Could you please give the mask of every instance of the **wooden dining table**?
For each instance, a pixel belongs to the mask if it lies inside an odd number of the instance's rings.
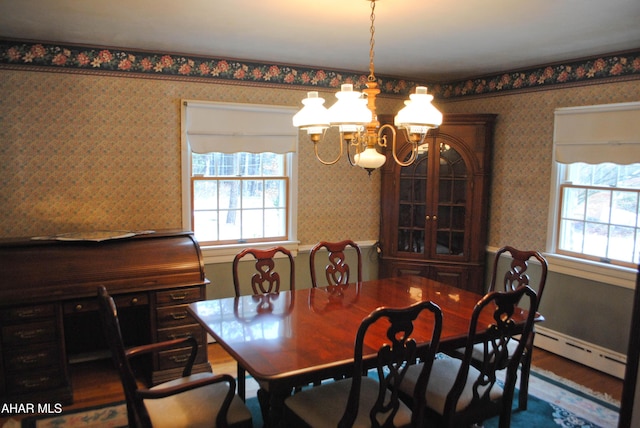
[[[201,301],[189,305],[189,310],[195,318],[232,357],[269,392],[269,426],[279,420],[284,400],[295,387],[321,380],[349,375],[353,362],[356,331],[364,318],[377,308],[382,306],[402,308],[423,300],[431,300],[443,310],[443,322],[440,350],[457,348],[464,345],[473,308],[481,295],[418,276],[401,276],[330,287],[302,289],[258,296],[252,295]],[[414,337],[430,337],[433,326],[430,318],[415,323]],[[377,351],[378,343],[370,342],[365,344],[365,355],[371,360]],[[514,320],[524,322],[527,315],[526,311],[515,311]],[[482,330],[494,320],[490,316],[477,323]],[[245,391],[238,391],[242,397]]]

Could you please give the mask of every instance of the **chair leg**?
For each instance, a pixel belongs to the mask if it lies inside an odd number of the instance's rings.
[[[521,375],[519,392],[518,401],[518,406],[519,410],[527,410],[528,402],[528,389],[530,372],[533,348],[533,341],[535,333],[532,332],[527,343],[525,347],[525,351],[523,357],[521,361]]]
[[[244,401],[246,401],[246,375],[245,370],[238,362],[237,367],[237,384],[238,396]]]

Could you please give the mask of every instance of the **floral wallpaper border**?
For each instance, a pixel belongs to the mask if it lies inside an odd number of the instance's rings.
[[[259,84],[275,84],[300,87],[337,88],[344,83],[353,83],[356,88],[364,88],[367,81],[367,75],[343,71],[307,68],[305,67],[173,54],[154,53],[114,48],[77,46],[10,40],[0,40],[0,66],[60,69],[72,71],[129,73],[135,75],[223,80],[229,82]],[[528,70],[503,73],[496,75],[428,85],[434,97],[446,99],[472,95],[489,94],[512,90],[537,88],[570,83],[593,82],[597,80],[616,78],[640,78],[640,50],[632,52],[615,54],[561,64],[545,66]],[[382,94],[407,96],[416,85],[426,83],[378,76],[379,87]]]

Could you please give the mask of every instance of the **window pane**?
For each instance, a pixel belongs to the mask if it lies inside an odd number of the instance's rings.
[[[194,188],[194,210],[217,209],[217,202],[218,198],[217,189],[217,182],[208,180],[194,180],[193,184]]]
[[[618,169],[617,165],[610,163],[604,163],[598,165],[594,168],[593,183],[591,184],[598,186],[617,186]]]
[[[194,230],[198,230],[198,241],[214,241],[218,240],[218,234],[217,211],[196,211],[194,214]]]
[[[242,214],[240,210],[220,210],[219,240],[225,241],[230,240],[235,240],[239,239],[240,235]]]
[[[259,208],[263,207],[263,180],[244,180],[242,183],[243,190],[242,199],[242,209]]]
[[[285,157],[284,156],[272,153],[262,153],[263,162],[262,164],[263,168],[262,175],[265,176],[284,176],[284,167],[285,169],[284,161]]]
[[[220,208],[240,208],[240,199],[241,195],[240,191],[241,181],[220,181],[220,199],[219,197]]]
[[[586,223],[585,227],[584,244],[583,253],[594,256],[601,257],[606,257],[607,252],[608,230],[607,224],[605,225],[594,223]]]
[[[634,235],[635,231],[634,228],[624,227],[612,226],[610,230],[609,243],[609,251],[607,256],[608,258],[628,262],[633,262],[634,244]]]
[[[608,223],[610,216],[611,196],[611,192],[606,190],[589,190],[587,193],[586,219],[590,221],[596,221]]]
[[[632,164],[628,165],[620,166],[619,178],[618,187],[635,188],[640,188],[640,164]]]
[[[275,237],[286,236],[286,209],[267,209],[264,211],[265,217],[265,235],[268,237]]]
[[[580,220],[584,220],[585,212],[585,208],[586,190],[578,188],[564,188],[563,197],[562,218]]]
[[[593,166],[583,163],[576,163],[570,165],[567,169],[567,181],[568,181],[575,185],[591,185],[592,181],[593,170]]]
[[[638,214],[638,194],[634,192],[613,191],[613,195],[611,213],[611,223],[618,225],[635,226],[637,222]]]
[[[269,208],[274,207],[284,208],[286,204],[286,184],[285,180],[265,180],[265,197],[264,204],[265,208]]]
[[[560,249],[573,252],[582,253],[582,251],[584,240],[584,222],[567,220],[561,222],[560,237]]]
[[[263,216],[263,210],[243,210],[242,233],[242,239],[256,239],[265,237],[264,231]]]

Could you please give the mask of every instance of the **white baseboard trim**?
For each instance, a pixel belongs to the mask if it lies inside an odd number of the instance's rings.
[[[536,332],[534,344],[535,346],[558,355],[619,378],[624,380],[627,356],[626,355],[592,344],[540,326],[536,326]]]

